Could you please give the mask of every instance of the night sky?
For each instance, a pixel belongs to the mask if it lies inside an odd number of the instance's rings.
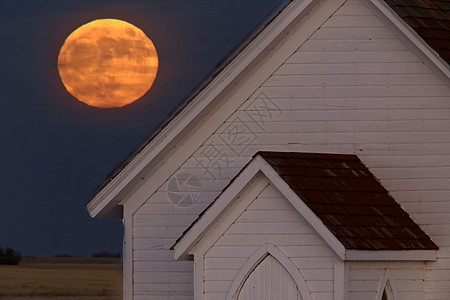
[[[24,255],[41,256],[63,255],[89,256],[98,251],[121,252],[123,231],[121,220],[91,219],[85,205],[92,199],[94,192],[112,170],[130,155],[214,68],[235,47],[261,22],[286,4],[286,0],[150,0],[145,1],[93,0],[62,1],[58,0],[0,0],[0,60],[1,64],[0,139],[1,174],[0,179],[0,247],[11,247]],[[90,107],[76,100],[64,88],[57,71],[57,57],[66,37],[74,30],[85,23],[102,18],[117,18],[133,24],[143,30],[154,43],[159,54],[160,66],[154,85],[146,95],[131,105],[116,109],[102,109]]]

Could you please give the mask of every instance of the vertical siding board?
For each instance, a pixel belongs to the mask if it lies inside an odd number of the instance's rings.
[[[195,174],[201,181],[202,194],[195,205],[188,207],[176,207],[168,197],[168,184],[163,185],[133,216],[134,267],[135,299],[192,299],[192,288],[188,288],[189,280],[180,278],[178,283],[171,285],[152,285],[155,278],[154,263],[167,262],[167,267],[158,264],[157,270],[163,279],[176,271],[192,273],[192,266],[188,264],[173,265],[170,245],[196,217],[222,190],[256,152],[261,150],[341,153],[356,153],[422,228],[441,246],[437,263],[428,263],[424,275],[419,267],[410,268],[411,274],[398,272],[398,276],[409,282],[424,279],[427,299],[445,299],[450,293],[448,281],[450,277],[450,228],[448,196],[450,192],[448,173],[450,166],[450,89],[387,27],[359,0],[346,3],[269,78],[195,153],[180,169],[179,173]],[[333,280],[316,280],[322,271],[326,279],[330,271],[327,261],[332,258],[315,242],[308,240],[311,244],[295,248],[289,240],[280,248],[290,255],[293,262],[310,277],[314,299],[332,299]],[[246,236],[255,233],[268,236],[281,233],[308,233],[308,228],[296,222],[284,221],[274,217],[271,223],[257,222],[264,212],[253,213],[251,218],[230,227],[229,241],[237,239],[236,235]],[[256,245],[248,245],[231,251],[220,246],[205,259],[205,270],[229,269],[236,272]],[[374,299],[373,286],[384,267],[370,265],[366,272],[356,267],[350,270],[350,276],[368,276],[366,291],[349,290],[349,299]],[[221,172],[212,172],[214,177],[198,162],[209,158],[204,154],[213,147],[228,160],[226,168]],[[400,299],[415,299],[414,285],[401,284]],[[244,144],[225,138],[232,130],[243,130],[239,141],[250,141]],[[222,299],[227,293],[209,291],[204,299]],[[255,211],[264,206],[269,210],[274,208],[266,198]],[[395,264],[390,266],[393,273],[404,268]],[[230,275],[225,281],[224,288],[233,281]],[[277,191],[267,191],[271,198]],[[282,237],[272,241],[282,242]]]
[[[296,283],[283,266],[275,259],[269,255],[253,270],[243,285],[237,299],[240,300],[279,299],[293,300],[302,299],[298,293]]]

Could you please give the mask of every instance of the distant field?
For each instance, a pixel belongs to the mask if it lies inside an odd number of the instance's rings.
[[[117,258],[87,258],[61,257],[39,258],[24,258],[18,266],[12,266],[0,265],[0,299],[4,300],[15,299],[20,300],[31,299],[42,300],[40,299],[95,300],[110,300],[122,299],[122,271]]]

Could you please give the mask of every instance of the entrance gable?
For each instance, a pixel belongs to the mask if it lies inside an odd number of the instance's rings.
[[[194,256],[195,295],[198,300],[203,294],[206,299],[238,299],[241,289],[248,293],[248,278],[258,281],[252,273],[269,254],[273,255],[285,268],[294,280],[303,299],[305,295],[317,293],[331,299],[334,295],[343,299],[345,290],[345,271],[339,253],[325,232],[309,214],[317,214],[327,228],[331,230],[345,247],[343,258],[348,266],[347,261],[379,261],[374,265],[366,264],[368,276],[373,276],[380,267],[395,266],[395,261],[411,261],[407,266],[424,268],[424,261],[436,259],[436,246],[407,215],[355,155],[260,152],[240,173],[215,201],[202,214],[173,246],[175,258],[187,258],[187,253]],[[282,269],[280,275],[284,278],[289,290],[296,290]],[[258,269],[258,275],[270,281],[272,277]],[[260,283],[253,281],[253,287],[258,287]],[[299,199],[306,207],[299,205]],[[291,296],[299,296],[295,291]],[[256,296],[250,292],[250,297]]]
[[[271,284],[275,284],[272,280],[282,280],[288,289],[292,291],[298,289],[298,294],[292,295],[293,299],[310,299],[315,292],[324,292],[333,293],[334,279],[334,263],[337,259],[335,255],[286,198],[271,184],[265,180],[265,186],[245,208],[236,205],[234,209],[239,210],[237,217],[220,236],[210,247],[212,234],[205,235],[204,241],[200,241],[197,248],[192,250],[196,264],[204,267],[195,269],[196,286],[204,295],[205,299],[240,299],[241,291],[246,294],[249,280],[259,280],[263,277]],[[276,268],[276,274],[265,276],[264,268],[272,266]],[[210,231],[214,231],[227,221],[219,220]],[[313,290],[318,286],[328,286],[327,290]],[[245,197],[251,194],[245,194],[240,201],[247,202]],[[232,214],[228,212],[223,217],[227,218]],[[254,270],[260,276],[255,278]],[[259,265],[267,258],[266,264]],[[258,285],[258,281],[251,284]]]

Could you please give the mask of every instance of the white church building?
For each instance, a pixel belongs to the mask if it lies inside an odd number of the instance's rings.
[[[450,300],[450,5],[449,1],[415,0],[294,0],[243,44],[233,57],[116,172],[87,205],[92,217],[124,219],[124,300],[295,300],[391,300]]]

